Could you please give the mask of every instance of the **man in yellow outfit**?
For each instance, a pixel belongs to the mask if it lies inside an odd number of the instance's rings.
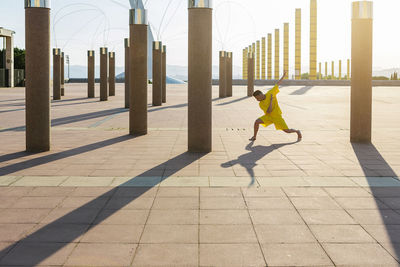
[[[265,115],[259,118],[255,121],[254,128],[254,136],[249,141],[255,141],[256,139],[260,124],[266,127],[272,124],[276,125],[275,126],[276,130],[281,130],[289,134],[292,133],[297,133],[298,137],[298,141],[301,141],[302,137],[301,130],[289,129],[285,121],[282,117],[282,112],[278,104],[276,95],[280,92],[279,90],[279,86],[283,80],[286,75],[286,71],[281,79],[277,83],[276,85],[265,94],[258,90],[254,92],[253,96],[260,102],[259,104],[260,108],[264,111]]]

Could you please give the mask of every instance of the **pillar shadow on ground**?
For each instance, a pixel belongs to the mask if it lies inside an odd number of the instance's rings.
[[[119,108],[114,108],[116,109],[112,109],[82,114],[65,117],[51,120],[51,126],[53,127],[81,121],[93,119],[103,117],[114,115],[116,114],[128,112],[128,110],[127,109]],[[25,126],[18,126],[20,127],[16,127],[4,129],[0,130],[0,134],[1,132],[16,131],[23,131],[25,130]]]
[[[303,95],[305,94],[315,86],[305,86],[289,94],[292,95]]]
[[[387,209],[383,209],[379,206],[384,198],[399,198],[396,200],[400,200],[400,187],[393,187],[389,186],[381,187],[375,187],[374,180],[378,178],[375,176],[398,178],[396,173],[386,161],[373,144],[359,144],[353,143],[352,147],[359,162],[362,168],[367,181],[370,185],[369,189],[376,202],[383,224],[386,229],[386,233],[390,240],[390,244],[393,248],[389,253],[400,263],[400,240],[399,236],[400,230],[396,225],[400,224],[400,222],[394,223],[393,215],[398,216],[400,215],[400,210],[393,208],[391,209],[389,215]],[[386,205],[385,201],[382,202]]]
[[[221,106],[228,105],[234,103],[239,102],[243,100],[250,98],[246,96],[244,97],[243,97],[236,99],[226,102],[217,104],[217,106]]]
[[[174,166],[174,171],[162,179],[167,179],[175,173],[203,157],[205,154],[185,152],[140,174],[116,188],[112,188],[107,192],[68,213],[28,235],[24,238],[4,248],[0,252],[0,265],[15,265],[34,266],[56,253],[75,240],[84,234],[90,229],[96,226],[157,185],[159,182],[147,187],[135,187],[134,179],[147,178],[151,178],[152,174],[156,170],[163,166],[169,165]],[[132,137],[126,136],[123,136],[81,147],[21,163],[15,165],[9,169],[6,167],[0,169],[0,173],[7,173],[14,170],[27,168],[28,164],[35,166],[59,159],[64,158],[83,153],[103,147],[132,139]],[[112,198],[118,190],[124,190],[129,192],[114,203],[113,209],[105,209],[107,202],[100,209],[94,209],[97,203],[105,198]],[[51,242],[49,246],[44,249],[37,249],[40,251],[25,250],[23,246],[31,242]],[[77,227],[71,231],[70,224],[79,224],[79,222],[82,226],[89,225],[88,227]],[[81,218],[87,218],[91,218],[83,223]]]
[[[257,165],[257,161],[258,161],[270,153],[280,148],[288,145],[292,145],[299,142],[294,142],[285,143],[277,144],[273,144],[269,146],[264,146],[260,145],[254,146],[254,142],[249,143],[246,147],[246,151],[247,150],[251,152],[241,155],[237,159],[229,161],[224,163],[220,165],[225,168],[229,168],[236,165],[239,165],[245,168],[251,178],[251,182],[248,186],[254,185],[255,181],[255,176],[254,169]]]

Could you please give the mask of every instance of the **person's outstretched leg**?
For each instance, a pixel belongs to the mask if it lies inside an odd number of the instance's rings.
[[[260,124],[261,124],[265,123],[260,119],[257,119],[254,124],[254,133],[253,137],[248,140],[253,141],[257,140],[256,139]]]
[[[301,141],[302,139],[302,135],[300,130],[290,129],[286,129],[282,131],[284,131],[284,132],[289,134],[293,133],[297,133],[298,137],[298,141]]]

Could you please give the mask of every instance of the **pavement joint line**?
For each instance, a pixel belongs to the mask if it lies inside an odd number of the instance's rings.
[[[214,176],[171,176],[167,178],[160,176],[137,176],[133,177],[121,176],[58,176],[54,175],[48,176],[37,176],[0,176],[0,181],[10,181],[3,183],[0,187],[54,187],[64,187],[68,186],[79,187],[96,187],[101,186],[113,188],[120,187],[214,187],[250,187],[254,188],[267,187],[359,187],[363,188],[374,187],[400,187],[400,180],[396,177],[298,177],[309,183],[301,184],[297,183],[297,178],[292,184],[289,180],[297,177],[284,177],[279,176],[255,177],[255,183],[251,186],[244,185],[249,181],[250,177]],[[341,182],[335,183],[333,178],[347,178],[342,181],[350,181],[354,183]],[[259,179],[271,180],[271,183],[265,186],[260,183]],[[62,177],[67,177],[55,185],[51,178],[58,179]],[[27,177],[29,181],[25,184],[19,181]],[[327,179],[328,183],[320,183],[321,179]],[[312,183],[313,178],[318,179],[318,182]],[[216,186],[214,180],[220,180]],[[365,181],[357,183],[354,179],[358,180]],[[38,179],[37,183],[33,182],[36,177]],[[280,177],[284,182],[280,183]],[[168,179],[172,180],[168,185]],[[228,179],[232,179],[231,183]],[[240,179],[244,179],[243,183]],[[332,185],[329,181],[333,181]],[[197,177],[200,180],[196,181]]]

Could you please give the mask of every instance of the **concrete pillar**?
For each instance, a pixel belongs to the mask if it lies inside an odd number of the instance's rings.
[[[322,78],[322,68],[321,67],[322,63],[320,61],[319,66],[319,72],[318,79],[321,80]]]
[[[89,50],[88,53],[88,98],[94,98],[95,96],[95,51],[93,50]]]
[[[161,106],[162,104],[162,42],[160,41],[155,41],[154,43],[153,41],[152,62],[153,62],[152,67],[152,102],[153,106]]]
[[[8,75],[9,85],[10,87],[14,87],[14,37],[12,32],[10,37],[5,37],[6,43],[6,50],[5,57],[6,61],[5,64],[5,68],[8,69]]]
[[[295,12],[295,79],[300,81],[301,77],[301,27],[301,9],[296,9]]]
[[[109,52],[109,96],[115,96],[115,52]]]
[[[60,100],[61,98],[61,51],[59,48],[55,48],[54,50],[53,48],[53,99],[56,100]]]
[[[248,56],[248,78],[247,95],[248,97],[252,97],[254,92],[254,53],[249,53]]]
[[[289,23],[284,23],[284,71],[288,72],[287,73],[285,77],[287,80],[289,76]]]
[[[41,152],[50,150],[50,52],[50,4],[46,1],[25,1],[25,36],[26,58],[26,150],[29,152]]]
[[[255,59],[257,54],[256,49],[256,43],[253,43],[252,45],[252,49],[254,61],[254,74],[255,74],[254,78],[256,79],[256,61]]]
[[[129,101],[130,103],[129,96],[130,89],[129,76],[129,53],[130,47],[129,42],[129,38],[125,38],[124,40],[125,48],[125,70],[124,74],[125,78],[125,100],[125,108],[129,108]]]
[[[332,71],[331,78],[333,80],[335,80],[334,65],[334,61],[332,61],[331,66],[331,73]]]
[[[347,62],[347,80],[350,80],[351,79],[350,74],[350,59],[348,59]]]
[[[279,29],[275,29],[275,56],[274,73],[275,78],[277,81],[280,77],[280,40]]]
[[[100,101],[107,101],[108,99],[108,49],[105,47],[101,47],[100,50]]]
[[[309,78],[311,80],[316,80],[317,57],[317,0],[310,0],[310,60],[309,67],[310,65]]]
[[[222,98],[226,97],[227,93],[227,79],[226,75],[227,67],[226,52],[224,51],[220,51],[219,54],[219,97]]]
[[[261,59],[260,50],[260,41],[257,41],[256,44],[256,79],[259,80],[260,80],[261,76],[260,75],[261,66],[260,65],[260,57]]]
[[[373,1],[356,1],[352,3],[352,50],[351,59],[352,63],[351,76],[351,102],[350,137],[351,142],[371,143],[372,101],[372,63],[373,23]]]
[[[61,96],[64,96],[65,94],[65,61],[64,52],[61,52]]]
[[[226,87],[227,85],[226,96],[228,97],[232,97],[233,93],[232,83],[233,81],[232,73],[233,69],[233,53],[231,52],[227,52],[226,65],[227,65],[226,78]]]
[[[261,71],[261,79],[264,80],[266,79],[266,39],[267,38],[263,37],[261,42],[262,44],[261,61],[261,66],[262,64]]]
[[[325,80],[329,79],[328,78],[328,62],[325,62]]]
[[[243,79],[246,80],[247,80],[248,77],[247,76],[248,61],[247,56],[249,52],[248,48],[245,48],[243,54]]]
[[[342,80],[342,62],[343,61],[339,60],[339,80]]]
[[[188,52],[188,116],[188,148],[189,152],[201,152],[206,153],[212,151],[212,13],[211,0],[189,0],[188,11],[189,15]]]
[[[268,54],[267,52],[268,57],[267,64],[268,62],[267,71],[267,79],[270,80],[272,79],[272,34],[268,34]]]
[[[148,51],[147,53],[148,39],[148,31],[147,10],[138,8],[130,10],[130,65],[129,81],[131,85],[130,98],[129,127],[130,135],[146,135],[148,130],[147,117],[147,103],[148,97],[147,88],[148,84],[147,65]]]
[[[167,57],[166,56],[167,52],[166,45],[163,45],[162,50],[162,103],[166,103],[166,68],[166,61]]]

